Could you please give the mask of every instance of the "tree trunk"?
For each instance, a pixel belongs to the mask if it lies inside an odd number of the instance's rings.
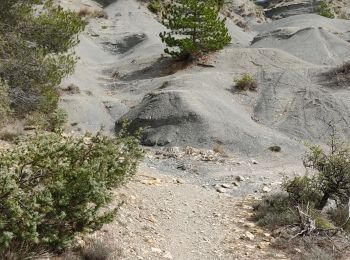
[[[329,193],[325,193],[322,198],[318,204],[317,206],[316,204],[316,209],[321,210],[325,207],[327,203],[329,198],[330,198],[330,194]]]

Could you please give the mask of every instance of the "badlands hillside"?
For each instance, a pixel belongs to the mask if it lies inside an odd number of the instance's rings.
[[[232,37],[232,43],[223,50],[206,57],[205,61],[185,67],[180,64],[173,64],[169,58],[163,55],[164,46],[157,35],[165,29],[157,17],[148,10],[146,5],[141,2],[131,0],[127,1],[120,0],[104,7],[109,19],[92,19],[86,30],[80,37],[81,42],[75,51],[80,58],[75,74],[63,84],[73,84],[79,87],[80,93],[63,96],[61,106],[69,112],[69,120],[74,126],[71,130],[99,130],[103,125],[106,132],[112,133],[120,128],[121,121],[125,119],[131,120],[131,129],[144,128],[143,144],[154,146],[192,146],[210,149],[218,143],[232,152],[253,156],[265,154],[269,147],[275,145],[281,146],[284,154],[296,154],[303,151],[303,141],[324,142],[329,134],[329,125],[333,123],[345,139],[350,137],[349,125],[350,93],[348,86],[338,86],[331,77],[325,76],[327,72],[349,60],[350,54],[350,20],[330,19],[314,14],[300,14],[277,20],[252,24],[245,30],[237,26],[231,19],[227,19],[227,26]],[[232,91],[233,80],[244,73],[250,73],[258,79],[258,92],[239,93]],[[66,4],[76,4],[76,8],[80,8],[78,3],[69,1]]]
[[[68,130],[76,132],[97,131],[101,129],[111,135],[119,131],[124,120],[129,119],[131,132],[143,127],[142,144],[150,149],[146,159],[142,164],[136,179],[117,195],[125,200],[119,219],[91,237],[92,241],[101,241],[114,250],[109,259],[314,259],[300,253],[304,248],[296,248],[292,254],[270,247],[271,236],[247,219],[251,213],[250,199],[276,189],[285,175],[303,174],[302,160],[305,150],[305,142],[325,145],[334,127],[343,139],[350,140],[350,90],[348,81],[341,80],[350,72],[340,73],[337,68],[350,60],[350,21],[342,18],[347,18],[349,6],[345,1],[336,1],[339,13],[335,20],[318,15],[315,7],[318,1],[295,0],[291,1],[261,1],[262,7],[249,0],[228,1],[222,11],[222,16],[227,16],[226,23],[233,41],[221,51],[209,55],[191,65],[173,61],[163,53],[164,47],[158,35],[165,30],[158,16],[147,9],[147,1],[127,0],[103,1],[99,4],[89,0],[59,0],[61,5],[78,11],[82,8],[103,8],[106,14],[105,18],[91,18],[75,50],[79,60],[74,74],[63,81],[60,105],[69,114]],[[257,91],[238,92],[233,88],[234,80],[246,72],[252,75],[259,81]],[[274,145],[281,148],[279,154],[270,150]]]

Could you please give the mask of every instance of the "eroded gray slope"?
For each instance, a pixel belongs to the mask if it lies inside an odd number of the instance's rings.
[[[345,20],[334,20],[315,15],[298,15],[256,27],[260,33],[256,36],[252,43],[252,47],[257,48],[275,48],[283,50],[306,61],[317,64],[324,65],[337,65],[349,60],[350,54],[350,43],[348,42],[349,34],[350,22]]]
[[[322,66],[312,64],[281,51],[273,49],[242,49],[232,48],[220,52],[211,62],[216,68],[205,68],[193,67],[175,75],[170,76],[170,81],[162,88],[153,90],[152,94],[145,97],[142,101],[123,117],[131,120],[131,128],[134,130],[140,127],[145,128],[143,143],[149,145],[191,145],[203,147],[212,147],[215,143],[219,143],[233,151],[248,154],[261,154],[267,151],[269,146],[278,145],[286,152],[295,152],[300,151],[303,141],[324,142],[330,132],[329,123],[336,125],[345,138],[349,138],[350,116],[350,90],[346,88],[335,90],[321,85],[319,75],[327,69]],[[232,91],[232,79],[247,71],[255,75],[259,82],[259,88],[257,92],[242,93]],[[119,130],[122,119],[116,125]]]

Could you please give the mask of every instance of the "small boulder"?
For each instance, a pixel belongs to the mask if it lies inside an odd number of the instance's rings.
[[[250,241],[254,240],[255,237],[251,232],[247,231],[241,236],[241,239],[245,240],[249,240]]]

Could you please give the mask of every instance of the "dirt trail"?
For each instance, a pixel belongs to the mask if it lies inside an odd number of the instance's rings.
[[[240,199],[227,193],[219,193],[214,188],[194,183],[191,178],[172,178],[173,174],[166,173],[143,163],[135,180],[127,185],[117,196],[126,203],[121,207],[116,221],[104,227],[102,231],[95,234],[91,237],[93,241],[101,241],[114,251],[109,259],[175,259],[179,260],[250,259],[258,260],[263,259],[289,259],[283,253],[269,246],[272,237],[268,232],[258,227],[249,219],[252,213],[251,203],[254,198],[253,194]]]

